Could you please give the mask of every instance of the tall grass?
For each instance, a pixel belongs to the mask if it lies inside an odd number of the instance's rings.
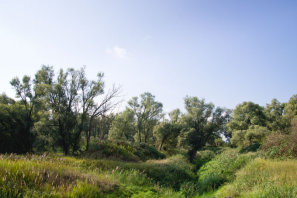
[[[235,173],[247,163],[255,157],[255,153],[240,154],[238,149],[229,149],[218,155],[212,160],[203,165],[198,172],[199,179],[198,182],[199,186],[199,190],[202,194],[202,192],[212,191],[216,189],[222,185],[226,182],[231,181],[235,178]]]
[[[35,155],[0,155],[0,197],[74,197],[184,197],[184,191],[176,192],[182,186],[187,182],[195,186],[195,177],[190,170],[191,166],[185,162],[179,160],[185,160],[178,156],[165,160],[154,160],[146,162],[128,162],[108,160],[96,160],[68,157],[60,157],[53,155],[45,155],[41,156]]]
[[[74,197],[79,197],[79,195],[85,189],[89,189],[88,193],[89,197],[97,197],[101,194],[113,191],[117,186],[116,182],[105,178],[102,178],[97,175],[90,173],[82,173],[76,168],[66,166],[62,163],[53,163],[42,160],[38,161],[41,157],[29,156],[27,160],[25,157],[18,157],[12,155],[8,156],[1,156],[0,167],[0,197]]]
[[[216,193],[216,197],[247,197],[264,198],[268,197],[275,198],[293,198],[297,197],[297,160],[276,161],[261,159],[259,158],[251,162],[237,173],[236,178],[233,182],[223,187]]]

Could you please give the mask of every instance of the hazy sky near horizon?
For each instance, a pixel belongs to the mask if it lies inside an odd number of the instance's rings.
[[[73,67],[77,69],[85,65],[87,76],[91,79],[95,79],[97,72],[104,72],[107,89],[113,84],[121,85],[123,97],[125,101],[144,92],[150,92],[156,96],[156,100],[163,103],[165,112],[178,108],[183,108],[183,100],[186,95],[204,98],[218,106],[233,108],[238,104],[244,101],[252,101],[261,105],[268,103],[275,97],[282,102],[288,101],[291,96],[297,92],[297,1],[289,0],[239,0],[104,0],[84,0],[25,0],[0,0],[0,92],[5,92],[13,98],[14,92],[8,82],[15,76],[21,77],[26,74],[33,76],[42,64],[54,66],[55,69]]]

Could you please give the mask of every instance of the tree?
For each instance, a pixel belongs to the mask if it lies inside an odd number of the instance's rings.
[[[287,129],[290,129],[292,125],[293,126],[294,126],[296,122],[297,118],[297,94],[295,95],[294,95],[290,98],[289,102],[285,105],[284,122],[286,123]]]
[[[111,123],[114,117],[106,114],[110,113],[120,102],[115,102],[114,99],[117,98],[119,93],[120,89],[119,87],[113,87],[112,89],[108,91],[105,95],[103,95],[101,99],[97,99],[91,104],[93,104],[89,110],[88,113],[89,118],[86,131],[87,143],[86,150],[89,150],[88,149],[90,138],[92,127],[94,125],[93,122],[97,119],[95,118],[100,118],[99,120],[101,135],[99,139],[102,139],[104,135],[102,134],[108,133]]]
[[[185,97],[185,108],[187,113],[182,116],[183,130],[179,138],[180,145],[188,149],[188,152],[190,161],[193,161],[197,151],[207,144],[206,143],[221,135],[223,127],[226,121],[227,117],[224,109],[220,108],[215,108],[212,103],[206,103],[204,99],[201,100],[196,97]]]
[[[54,71],[52,67],[47,66],[43,66],[41,70],[39,70],[35,76],[35,89],[39,97],[47,103],[47,107],[51,113],[51,126],[54,126],[58,136],[54,138],[61,144],[65,155],[68,155],[70,151],[70,148],[75,138],[75,129],[77,126],[77,118],[78,112],[77,105],[79,101],[78,94],[79,87],[78,72],[71,68],[65,72],[61,68],[56,80],[54,80]]]
[[[163,107],[162,103],[155,101],[155,96],[154,96],[150,93],[146,92],[146,93],[140,95],[140,100],[139,102],[138,97],[134,97],[129,101],[128,102],[128,109],[134,113],[135,119],[135,123],[137,134],[136,138],[138,142],[141,142],[148,143],[152,141],[153,135],[153,129],[154,127],[162,116],[162,107]]]
[[[3,93],[0,97],[0,152],[3,153],[7,152],[22,153],[29,152],[27,142],[30,140],[26,133],[23,132],[26,127],[24,122],[25,120],[25,109],[23,104],[17,103],[12,99],[8,97]]]
[[[171,150],[175,148],[176,148],[177,144],[178,143],[177,138],[180,133],[181,129],[181,126],[179,122],[180,120],[181,113],[179,109],[176,109],[169,113],[170,121],[166,120],[162,122],[155,126],[154,131],[154,136],[156,140],[156,145],[158,145],[160,151],[162,150],[164,145],[164,150]]]
[[[285,104],[284,103],[280,103],[277,99],[273,99],[270,104],[267,104],[265,110],[265,112],[267,120],[267,127],[269,130],[276,131],[281,131],[285,130],[286,126],[286,124],[283,118],[285,108]]]
[[[257,104],[250,102],[244,102],[238,105],[237,105],[233,112],[233,115],[230,121],[227,125],[227,126],[230,131],[241,130],[246,130],[251,126],[253,125],[266,126],[266,116],[264,110],[264,108]]]
[[[126,109],[126,110],[116,115],[111,125],[111,127],[109,131],[108,138],[109,140],[116,141],[120,140],[125,141],[134,142],[134,136],[136,132],[135,130],[134,123],[134,114],[128,109]]]
[[[250,129],[244,130],[238,130],[233,132],[233,135],[231,139],[231,144],[232,144],[239,147],[243,147],[251,145],[256,143],[261,145],[266,136],[270,134],[271,132],[266,127],[255,125],[253,125],[248,128]]]
[[[32,129],[34,125],[35,120],[34,119],[34,115],[36,108],[38,104],[38,101],[35,94],[32,89],[32,84],[31,79],[30,77],[25,75],[22,79],[22,83],[17,77],[12,79],[10,82],[11,86],[12,85],[16,92],[16,97],[21,99],[20,103],[24,108],[25,109],[21,110],[23,113],[23,120],[20,120],[17,122],[22,123],[23,127],[23,145],[25,146],[25,150],[28,152],[32,152],[33,150],[33,144],[35,136],[32,131]]]
[[[114,87],[104,95],[104,84],[102,80],[104,74],[100,73],[97,74],[97,80],[91,81],[87,80],[84,68],[77,70],[70,68],[65,72],[61,69],[55,81],[54,76],[54,71],[52,67],[47,66],[43,66],[42,69],[37,72],[35,79],[35,89],[40,99],[44,100],[47,105],[47,109],[51,112],[51,117],[49,125],[55,127],[53,131],[57,132],[57,137],[55,137],[56,141],[61,143],[65,155],[68,155],[71,147],[74,154],[80,147],[81,134],[85,131],[87,146],[86,144],[86,149],[88,149],[91,133],[94,124],[93,123],[97,117],[102,116],[108,112],[117,104],[112,101],[119,94],[119,88]]]
[[[83,130],[85,131],[86,139],[86,150],[88,150],[91,135],[91,131],[94,125],[93,123],[97,117],[101,117],[101,121],[106,118],[105,114],[111,111],[118,103],[113,101],[119,94],[120,88],[115,86],[104,95],[104,83],[102,79],[104,75],[103,73],[97,73],[97,81],[89,81],[86,77],[84,67],[79,72],[79,81],[80,101],[79,105],[81,106],[80,123],[78,128],[78,132],[76,134],[74,144],[75,142],[75,148],[78,148],[79,140],[80,140],[80,136]]]

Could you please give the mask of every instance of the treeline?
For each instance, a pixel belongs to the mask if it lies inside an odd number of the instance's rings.
[[[186,97],[184,101],[186,113],[182,113],[179,109],[174,110],[167,115],[163,112],[162,103],[158,102],[151,93],[144,93],[129,100],[125,110],[117,114],[111,113],[118,103],[119,88],[115,87],[108,91],[104,89],[103,73],[98,73],[97,79],[92,81],[87,79],[84,68],[77,70],[70,68],[65,71],[61,69],[55,76],[54,68],[43,65],[32,80],[29,76],[25,76],[21,79],[15,78],[10,81],[16,93],[17,101],[3,94],[0,97],[0,153],[27,153],[25,152],[63,151],[65,155],[80,153],[89,149],[90,144],[102,141],[125,142],[136,144],[141,143],[154,146],[158,149],[167,153],[174,153],[181,150],[187,151],[190,161],[194,159],[196,152],[207,145],[212,146],[230,145],[236,147],[246,147],[256,144],[261,145],[266,137],[274,133],[289,134],[296,124],[297,108],[297,95],[292,96],[287,103],[281,103],[275,99],[264,107],[252,102],[244,102],[236,106],[234,111],[216,106],[196,97]]]

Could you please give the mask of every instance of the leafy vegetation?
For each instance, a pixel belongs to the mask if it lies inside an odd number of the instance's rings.
[[[116,114],[112,111],[118,103],[115,99],[118,97],[119,89],[115,87],[105,93],[102,73],[98,73],[96,80],[87,80],[84,68],[77,70],[70,68],[65,71],[61,69],[56,75],[53,67],[42,66],[33,79],[26,75],[20,80],[16,77],[10,82],[16,92],[16,99],[10,98],[4,94],[0,95],[0,154],[0,193],[0,197],[143,197],[290,197],[296,197],[296,173],[294,172],[297,155],[297,95],[292,96],[287,103],[281,103],[275,99],[264,107],[252,102],[242,102],[232,111],[215,105],[197,97],[187,96],[184,101],[186,113],[176,109],[166,115],[163,111],[163,104],[157,101],[153,94],[146,92],[129,100],[125,110]]]

